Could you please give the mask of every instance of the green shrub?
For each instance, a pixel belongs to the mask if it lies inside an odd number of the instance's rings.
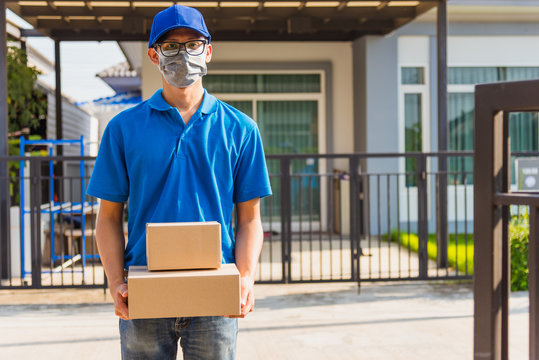
[[[514,216],[510,223],[509,230],[511,261],[511,290],[514,291],[528,290],[528,244],[529,222],[528,213],[518,216]],[[455,246],[455,234],[449,234],[448,257],[449,266],[454,267],[456,263],[459,272],[466,273],[466,266],[468,274],[473,274],[474,241],[472,235],[468,235],[468,239],[467,243],[464,234],[459,234],[457,243]],[[400,243],[402,247],[407,248],[409,247],[411,251],[417,252],[419,240],[417,234],[400,233]],[[429,234],[427,247],[428,257],[433,260],[437,260],[437,246],[435,234]],[[394,243],[398,241],[398,233],[394,230],[391,234],[391,239]]]
[[[459,234],[456,240],[454,234],[449,234],[448,245],[448,262],[450,267],[457,267],[460,274],[473,274],[473,259],[474,253],[473,240],[473,236],[469,234],[467,237],[463,234]],[[417,234],[400,233],[401,245],[405,248],[410,247],[411,251],[417,252],[419,240]],[[429,234],[428,238],[427,249],[429,259],[433,260],[437,260],[437,243],[435,234]],[[398,233],[394,230],[391,235],[392,242],[398,242]]]
[[[513,217],[510,224],[509,230],[511,261],[511,290],[514,291],[528,290],[528,243],[529,221],[528,214],[526,213],[518,217]]]

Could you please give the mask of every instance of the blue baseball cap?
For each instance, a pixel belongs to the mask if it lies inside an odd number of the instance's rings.
[[[210,43],[211,38],[202,15],[198,10],[194,8],[176,4],[156,14],[153,20],[149,42],[149,48],[151,48],[160,37],[169,31],[178,28],[187,28],[198,32],[208,39]]]

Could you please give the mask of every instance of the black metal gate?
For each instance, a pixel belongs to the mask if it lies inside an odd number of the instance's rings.
[[[263,200],[263,219],[266,239],[259,263],[258,282],[275,283],[346,281],[393,281],[414,280],[471,279],[473,272],[473,201],[472,154],[468,152],[447,152],[440,153],[378,154],[335,154],[269,155],[268,159],[274,196]],[[441,206],[446,208],[448,230],[444,237],[438,228]],[[447,185],[447,199],[441,203],[437,201],[443,179]],[[442,172],[436,170],[444,160],[449,170]]]
[[[274,195],[262,200],[262,217],[265,240],[258,267],[257,282],[264,283],[324,282],[333,281],[387,281],[453,279],[470,279],[473,273],[473,241],[472,154],[460,152],[448,153],[370,154],[318,154],[268,155],[267,159]],[[95,243],[95,222],[98,206],[97,199],[84,195],[95,157],[64,156],[60,157],[13,157],[0,159],[10,163],[11,175],[0,180],[0,186],[10,186],[11,205],[1,210],[10,212],[11,229],[2,229],[1,238],[3,251],[0,256],[1,288],[107,287],[106,281]],[[440,207],[446,207],[448,230],[445,236],[438,230]],[[437,201],[441,179],[447,183],[447,200]],[[442,161],[446,161],[448,171],[440,172],[436,170]],[[58,167],[62,169],[61,176],[55,175]]]

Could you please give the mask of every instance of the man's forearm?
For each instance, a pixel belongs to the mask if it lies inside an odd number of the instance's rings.
[[[263,241],[263,230],[260,218],[255,218],[238,225],[238,230],[236,238],[235,250],[236,264],[242,277],[248,277],[254,280],[256,268],[262,247]]]
[[[98,218],[96,233],[96,237],[100,258],[103,265],[110,284],[110,288],[112,289],[119,284],[124,282],[123,278],[124,262],[125,240],[122,226],[122,222],[114,219],[106,218]]]

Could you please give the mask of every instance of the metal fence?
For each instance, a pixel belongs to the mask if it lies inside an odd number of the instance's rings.
[[[539,112],[539,102],[536,95],[539,90],[539,80],[477,85],[475,92],[475,137],[476,161],[474,167],[476,178],[474,197],[476,201],[475,218],[477,252],[476,257],[477,269],[474,285],[474,359],[508,359],[510,354],[509,343],[509,300],[511,277],[512,248],[509,237],[509,227],[511,219],[511,208],[516,205],[525,206],[529,215],[528,242],[527,246],[528,256],[527,262],[529,298],[529,359],[539,359],[539,211],[539,196],[536,189],[525,193],[515,193],[511,187],[509,114],[513,112]],[[529,172],[531,183],[535,184],[535,177],[539,175],[538,166],[534,166],[534,171]]]
[[[95,157],[6,157],[0,161],[5,167],[6,161],[9,168],[9,177],[0,179],[0,186],[8,186],[10,195],[9,207],[0,210],[9,214],[9,229],[1,229],[1,243],[0,262],[1,278],[0,288],[60,288],[69,287],[106,288],[107,284],[99,258],[95,240],[95,229],[98,204],[96,200],[83,195]]]
[[[472,159],[472,153],[436,153],[393,154],[268,155],[274,197],[262,200],[263,218],[266,238],[259,264],[258,274],[260,282],[387,281],[445,279],[470,279],[473,273],[473,181],[470,161],[461,161]],[[439,214],[443,206],[446,210],[449,233],[445,241],[437,232]],[[437,196],[442,178],[447,182],[446,201],[438,205]],[[442,161],[449,162],[449,171],[440,172],[436,169]],[[440,251],[449,258],[440,258]]]
[[[373,154],[334,154],[268,155],[267,159],[274,196],[262,199],[262,217],[265,239],[258,267],[257,282],[264,283],[351,281],[377,281],[455,279],[470,279],[473,273],[473,181],[471,169],[472,153],[441,153]],[[0,288],[106,287],[106,280],[95,246],[95,228],[98,199],[84,195],[95,157],[14,157],[0,159],[5,164],[9,160],[10,176],[0,180],[0,186],[10,186],[11,205],[0,211],[9,211],[11,229],[2,231],[0,259],[1,279]],[[440,185],[446,183],[444,201],[439,201]],[[448,171],[441,172],[437,170],[442,161],[446,161]],[[439,224],[446,222],[447,234],[440,234]],[[440,223],[440,214],[445,214],[445,220]]]

